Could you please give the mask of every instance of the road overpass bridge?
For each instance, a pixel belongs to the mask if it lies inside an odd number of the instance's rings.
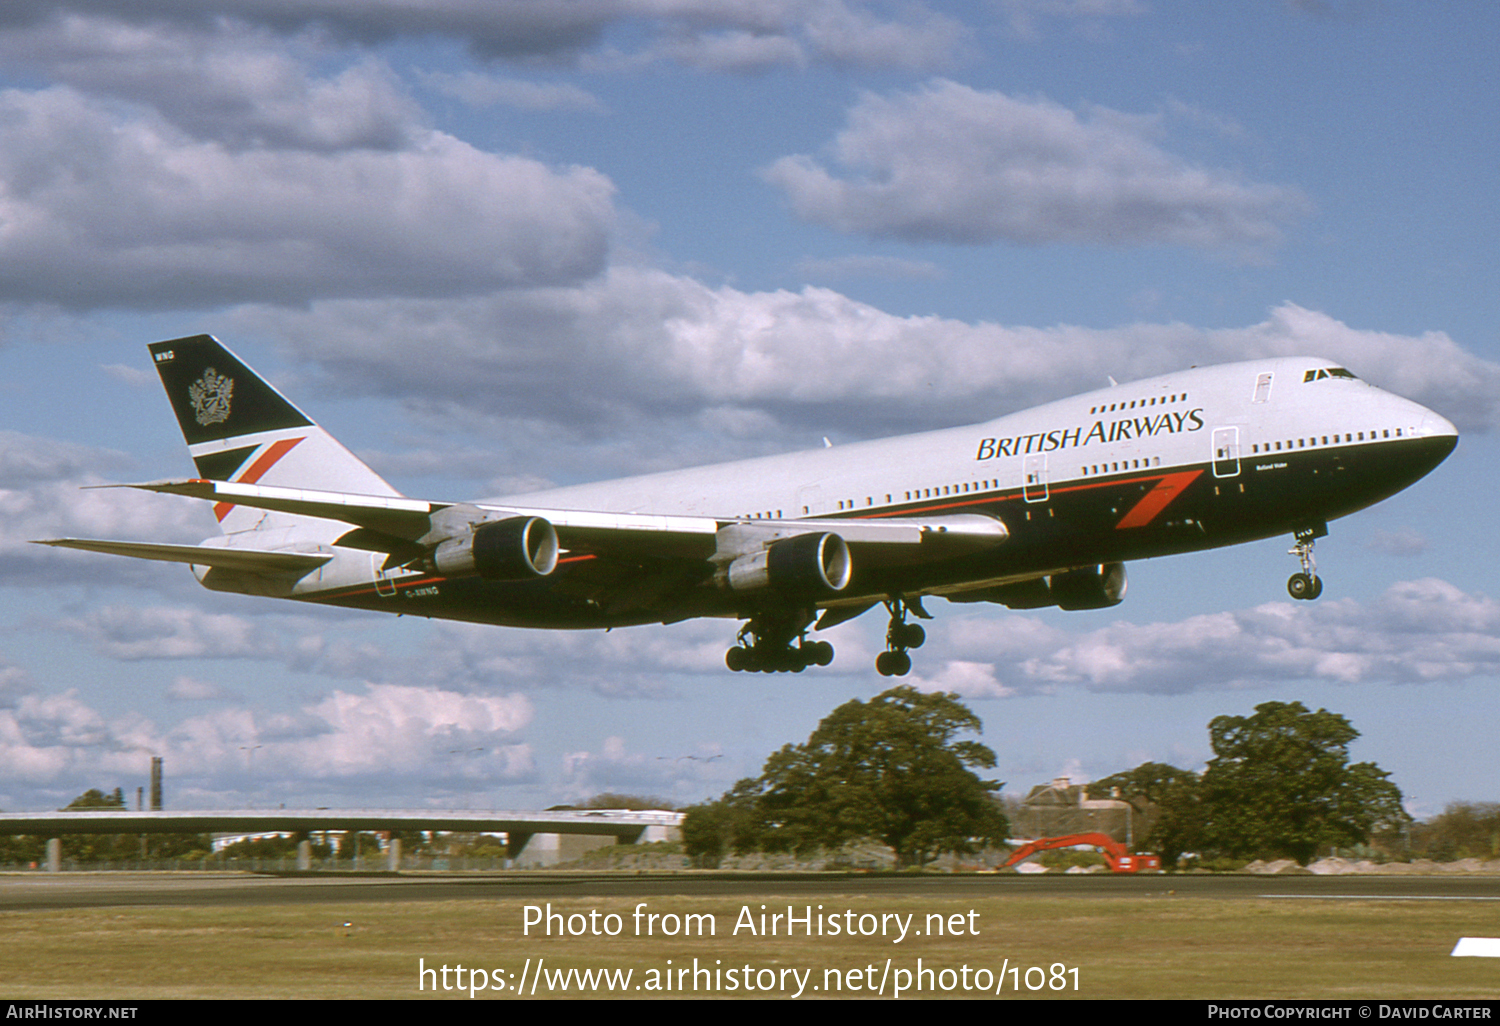
[[[439,831],[507,834],[507,857],[520,860],[528,844],[538,835],[580,835],[615,838],[616,843],[632,844],[642,840],[663,840],[682,822],[682,813],[662,811],[603,810],[513,811],[444,810],[341,810],[315,809],[169,811],[83,810],[36,813],[0,813],[0,833],[47,837],[47,869],[57,872],[61,862],[60,837],[70,834],[227,833],[308,833],[320,831]],[[394,870],[400,863],[400,840],[393,835],[387,853],[387,865]],[[310,848],[305,841],[299,849],[299,865],[310,860]]]

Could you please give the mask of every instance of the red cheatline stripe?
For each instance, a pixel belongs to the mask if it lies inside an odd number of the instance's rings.
[[[1140,500],[1116,525],[1116,529],[1123,529],[1146,526],[1172,502],[1178,497],[1183,490],[1204,471],[1197,469],[1168,475],[1160,479],[1156,486],[1144,496]]]
[[[236,481],[249,484],[255,483],[290,450],[303,440],[305,436],[282,439],[269,446]],[[221,522],[234,507],[234,503],[222,502],[214,505],[214,512],[217,519]]]

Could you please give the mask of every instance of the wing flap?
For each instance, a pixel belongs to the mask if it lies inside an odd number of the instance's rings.
[[[379,547],[378,535],[410,543],[432,544],[433,535],[448,536],[459,527],[451,526],[434,531],[439,522],[451,517],[458,524],[505,516],[533,516],[547,520],[556,530],[560,544],[570,552],[632,558],[684,558],[708,560],[725,553],[807,533],[827,532],[839,535],[854,551],[866,550],[873,561],[882,563],[919,561],[997,545],[1009,536],[1003,521],[980,514],[927,517],[826,518],[797,520],[741,520],[694,516],[517,507],[484,503],[448,503],[398,497],[366,495],[189,478],[119,486],[339,521],[373,533],[363,536],[359,548]]]
[[[65,538],[35,541],[38,544],[146,559],[174,562],[251,572],[270,573],[306,573],[330,561],[332,554],[243,549],[217,546],[201,546],[86,539]]]

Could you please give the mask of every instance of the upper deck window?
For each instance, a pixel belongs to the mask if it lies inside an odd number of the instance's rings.
[[[1346,369],[1334,367],[1336,368],[1326,368],[1314,369],[1306,371],[1304,377],[1304,383],[1329,378],[1342,378],[1350,380],[1358,380],[1356,376]]]

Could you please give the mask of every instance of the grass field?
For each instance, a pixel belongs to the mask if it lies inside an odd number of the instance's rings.
[[[469,983],[486,983],[473,1000],[515,999],[523,975],[537,997],[588,996],[789,997],[868,996],[883,982],[887,997],[904,981],[908,997],[980,997],[979,985],[1006,998],[1345,998],[1493,998],[1500,994],[1500,959],[1449,957],[1457,937],[1500,935],[1500,903],[1456,901],[1223,900],[1174,897],[1083,899],[1019,897],[966,900],[840,896],[811,902],[826,935],[787,937],[783,921],[776,937],[758,936],[761,911],[804,916],[808,898],[652,898],[643,915],[712,914],[713,936],[636,937],[636,899],[553,900],[550,909],[577,928],[616,931],[618,936],[561,936],[555,919],[551,938],[523,928],[527,900],[404,902],[334,905],[26,911],[0,914],[0,996],[7,998],[443,998],[469,1001]],[[865,914],[909,916],[907,938],[895,943],[898,919],[884,918],[888,936],[828,936],[830,916],[859,927]],[[630,978],[582,991],[575,976],[565,994],[547,981],[566,969],[630,971]],[[758,927],[754,936],[742,924],[746,907]],[[677,925],[670,917],[657,919],[654,932]],[[927,933],[941,918],[944,935]]]

